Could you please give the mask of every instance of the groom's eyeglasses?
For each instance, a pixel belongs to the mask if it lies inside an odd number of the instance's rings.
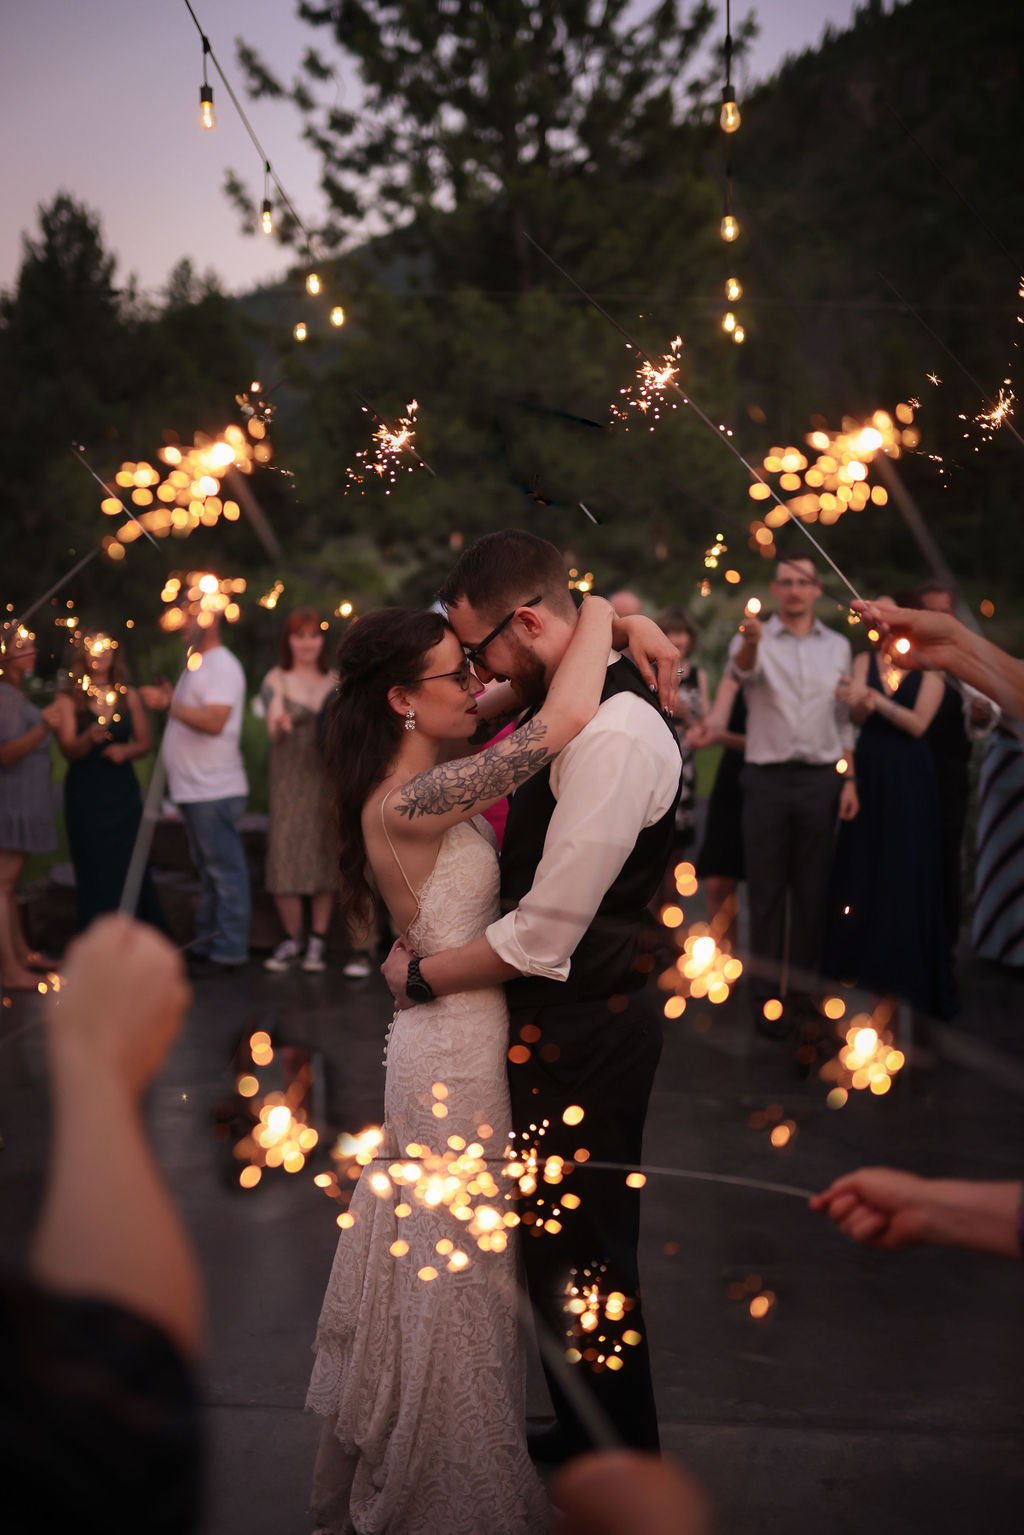
[[[494,642],[512,620],[521,607],[534,607],[544,600],[541,593],[526,602],[519,604],[504,617],[501,621],[482,641],[471,647],[463,647],[467,662],[473,667],[481,660],[484,652],[490,644]]]

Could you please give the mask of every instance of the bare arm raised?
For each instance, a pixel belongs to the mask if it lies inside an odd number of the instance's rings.
[[[588,598],[583,606],[570,644],[551,684],[545,702],[535,716],[512,735],[472,757],[442,763],[414,776],[390,797],[384,811],[393,828],[407,836],[421,833],[428,839],[488,808],[542,769],[597,714],[611,645],[612,609],[602,598]]]

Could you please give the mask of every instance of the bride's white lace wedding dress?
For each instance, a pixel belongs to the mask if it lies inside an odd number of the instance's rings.
[[[523,1364],[518,1331],[514,1240],[503,1252],[483,1252],[450,1209],[415,1202],[408,1216],[395,1214],[407,1191],[391,1188],[382,1197],[371,1188],[372,1174],[409,1155],[408,1146],[443,1151],[450,1136],[471,1145],[490,1126],[485,1153],[500,1157],[511,1129],[506,1073],[508,1015],[501,987],[446,997],[399,1013],[387,1049],[384,1139],[377,1162],[364,1170],[349,1208],[355,1223],[341,1234],[320,1317],[307,1405],[325,1418],[312,1496],[318,1530],[378,1535],[529,1535],[548,1529],[549,1507],[525,1445]],[[446,831],[432,872],[419,893],[419,908],[408,937],[420,954],[458,946],[478,937],[498,913],[498,866],[490,828],[479,818]]]

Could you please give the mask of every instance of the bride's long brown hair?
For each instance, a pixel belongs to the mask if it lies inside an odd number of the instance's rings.
[[[341,903],[345,915],[354,922],[372,918],[375,895],[367,877],[366,850],[360,817],[366,800],[386,774],[401,744],[404,722],[391,707],[386,696],[392,687],[412,683],[424,672],[426,655],[443,637],[448,627],[445,617],[432,611],[386,608],[373,611],[353,623],[342,639],[336,656],[340,681],[331,708],[327,742],[328,767],[336,809],[340,845]]]

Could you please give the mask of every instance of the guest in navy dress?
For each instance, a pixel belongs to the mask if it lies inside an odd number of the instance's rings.
[[[132,762],[151,751],[151,735],[147,716],[136,689],[128,683],[117,641],[103,633],[82,635],[69,674],[69,685],[58,697],[57,743],[69,763],[64,786],[66,830],[76,881],[77,927],[80,932],[98,915],[118,909],[141,818],[141,795]],[[159,928],[164,925],[158,899],[148,870],[140,892],[137,915]]]
[[[943,857],[938,786],[932,753],[924,738],[943,700],[944,680],[937,673],[890,671],[873,651],[855,658],[852,677],[840,684],[838,694],[861,727],[854,755],[860,812],[855,820],[840,824],[832,886],[827,973],[856,982],[879,995],[904,1001],[926,1015],[947,1019],[955,1010],[953,976],[944,918]]]

